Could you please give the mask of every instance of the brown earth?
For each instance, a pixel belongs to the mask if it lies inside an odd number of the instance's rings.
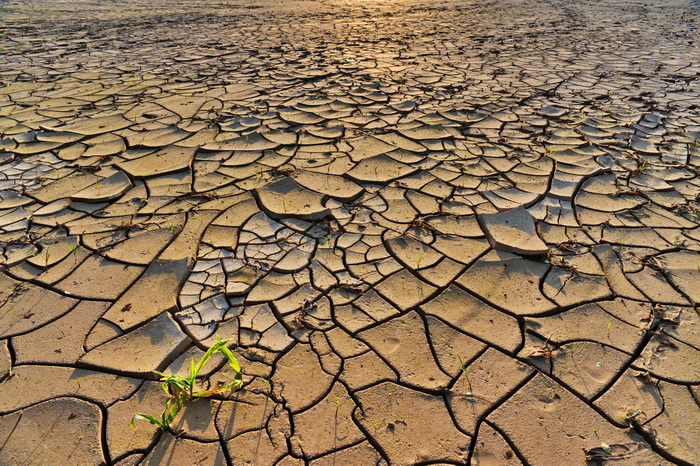
[[[479,464],[698,464],[700,460],[700,216],[700,92],[699,5],[691,0],[610,1],[338,0],[270,2],[84,1],[0,0],[0,464]],[[220,335],[229,340],[244,372],[244,390],[186,404],[166,433],[141,420],[134,431],[127,425],[135,412],[158,414],[167,400],[152,370],[182,374]],[[213,388],[233,375],[219,355],[203,368],[201,386]]]

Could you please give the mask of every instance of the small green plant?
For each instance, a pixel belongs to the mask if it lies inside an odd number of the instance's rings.
[[[171,222],[173,221],[168,220],[167,222],[168,224],[168,228],[171,233],[174,233],[176,229],[175,225]]]
[[[272,386],[268,378],[263,375],[262,374],[259,370],[256,370],[258,376],[263,382],[266,388],[266,395],[269,397],[272,391]]]
[[[71,253],[74,257],[77,256],[77,251],[79,247],[80,246],[76,244],[75,246],[71,248],[71,247],[67,245],[62,243],[62,247],[63,245],[69,252],[70,255]]]
[[[639,169],[640,172],[643,173],[648,169],[648,161],[645,159],[643,159]]]
[[[178,374],[168,375],[155,371],[161,378],[163,389],[169,397],[165,407],[159,418],[147,414],[137,413],[133,415],[130,426],[135,429],[135,421],[141,419],[146,420],[163,430],[167,430],[170,424],[187,400],[209,397],[217,393],[240,389],[242,385],[242,375],[240,367],[235,357],[227,347],[229,340],[221,340],[217,335],[217,342],[211,347],[207,351],[200,361],[195,364],[194,357],[190,363],[190,373],[188,378]],[[194,387],[197,376],[204,365],[216,352],[221,352],[227,359],[231,368],[235,371],[235,377],[223,387],[217,387],[213,389],[195,392]]]
[[[644,415],[643,411],[639,410],[631,409],[633,410],[629,410],[625,413],[625,417],[624,419],[626,423],[629,426],[633,426],[635,423],[640,422],[636,419],[641,415]]]
[[[336,395],[334,402],[335,406],[334,425],[334,443],[333,464],[337,463],[336,462],[337,445],[338,439],[339,413],[340,407],[346,402],[339,400],[341,399]]]
[[[422,254],[414,261],[416,264],[416,269],[420,269],[421,268],[421,264],[424,258],[424,255]]]
[[[473,389],[471,384],[466,366],[459,356],[458,357],[459,361],[461,370],[465,378],[463,384],[465,381],[467,385],[468,383],[469,390],[466,394],[467,397],[472,397],[473,395]]]
[[[50,256],[50,249],[47,247],[44,254],[45,269],[49,268],[48,267]]]
[[[340,400],[340,398],[336,396],[334,401],[335,407],[335,419],[337,423],[337,421],[340,407],[346,402]]]

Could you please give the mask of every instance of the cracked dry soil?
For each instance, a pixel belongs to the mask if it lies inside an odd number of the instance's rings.
[[[0,448],[1,464],[252,464],[263,465],[474,464],[697,464],[700,460],[700,217],[700,94],[699,5],[692,0],[548,0],[364,0],[186,2],[1,0],[0,5]],[[243,391],[188,404],[164,434],[143,421],[134,432],[128,425],[133,412],[159,413],[166,399],[153,370],[182,373],[218,336],[229,339],[246,375]],[[221,357],[206,367],[202,384],[214,388],[232,375]]]

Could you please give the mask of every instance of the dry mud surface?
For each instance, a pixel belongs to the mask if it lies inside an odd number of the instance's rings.
[[[366,0],[298,2],[34,1],[0,1],[0,464],[393,464],[622,464],[697,464],[700,460],[700,236],[698,209],[700,150],[698,3],[690,1]],[[127,426],[134,412],[158,414],[167,400],[152,370],[181,374],[218,336],[229,339],[246,376],[243,391],[186,405],[166,433],[141,420],[136,431]],[[202,384],[212,389],[232,376],[221,357],[206,366]]]

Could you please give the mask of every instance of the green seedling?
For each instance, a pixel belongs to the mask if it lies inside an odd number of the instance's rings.
[[[48,265],[50,257],[50,249],[47,247],[44,254],[45,264],[45,269],[48,268]]]
[[[190,364],[190,373],[188,377],[177,374],[168,375],[155,371],[163,383],[162,388],[169,397],[165,407],[159,418],[147,414],[137,413],[133,415],[130,426],[135,429],[135,420],[145,420],[165,431],[187,400],[209,397],[218,393],[225,393],[231,390],[239,390],[242,386],[242,375],[240,367],[235,357],[227,347],[229,340],[221,340],[217,335],[217,342],[211,347],[207,351],[200,361],[196,365],[193,357]],[[194,392],[196,378],[204,365],[216,352],[220,352],[225,356],[236,375],[232,380],[223,387],[217,387],[213,389]]]
[[[283,199],[282,197],[283,209],[285,213],[289,211],[287,209],[289,205],[290,210],[291,209],[297,209],[295,203],[290,201],[288,204],[284,197]]]
[[[268,378],[262,375],[260,371],[256,369],[256,372],[258,376],[263,382],[266,388],[268,397],[270,395],[272,391],[272,387],[270,382]]]
[[[416,260],[415,260],[417,268],[416,266],[416,268],[419,269],[421,268],[421,264],[424,258],[424,255],[422,255]]]
[[[168,228],[171,233],[174,233],[176,229],[175,225],[169,220],[167,221],[168,225]]]
[[[62,244],[69,252],[69,254],[73,254],[73,256],[77,256],[77,251],[79,247],[79,245],[76,245],[73,247],[72,248],[67,245],[63,244]]]
[[[463,385],[464,383],[468,384],[469,390],[466,394],[467,397],[472,397],[473,395],[473,391],[466,366],[459,356],[458,357],[459,361],[461,370],[464,376]]]
[[[648,161],[645,159],[644,158],[639,169],[640,172],[643,173],[647,170],[648,166]]]
[[[334,401],[335,407],[335,419],[337,423],[337,421],[340,407],[345,403],[344,401],[340,401],[340,398],[336,396]]]
[[[626,412],[625,416],[625,420],[627,424],[627,425],[631,426],[635,423],[638,422],[637,417],[644,414],[641,410],[634,410],[634,409]]]

